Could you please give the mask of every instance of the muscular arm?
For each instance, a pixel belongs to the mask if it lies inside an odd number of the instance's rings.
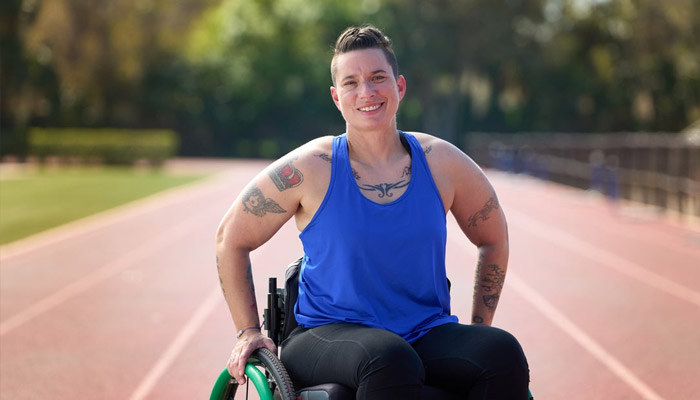
[[[504,283],[507,269],[509,252],[507,229],[505,218],[494,191],[490,184],[483,174],[479,171],[470,190],[474,190],[467,199],[459,199],[459,194],[463,189],[457,190],[453,212],[461,228],[468,238],[478,247],[479,255],[475,275],[471,322],[475,324],[491,325],[493,320]],[[482,204],[478,209],[475,204]]]
[[[300,185],[304,176],[299,172],[296,176],[289,172],[297,171],[293,164],[293,158],[281,159],[269,167],[255,178],[241,193],[224,216],[217,232],[216,243],[216,260],[221,287],[237,331],[260,326],[260,322],[253,281],[253,274],[249,254],[270,239],[286,221],[294,215],[299,205],[300,191],[288,190]],[[245,331],[237,341],[228,364],[229,372],[241,383],[244,379],[243,372],[247,358],[257,348],[266,347],[274,351],[274,344],[257,329],[253,328]]]
[[[430,152],[426,151],[426,156],[446,209],[452,212],[461,229],[470,241],[478,247],[479,255],[475,276],[471,322],[475,324],[491,325],[500,296],[505,278],[508,262],[508,239],[506,221],[494,189],[480,168],[460,150],[450,144],[423,134],[422,143]]]
[[[508,260],[508,254],[507,231],[505,240],[494,240],[481,242],[479,249],[479,257],[476,268],[474,288],[471,323],[491,325],[505,280]],[[470,221],[482,218],[489,219],[494,212],[493,218],[503,221],[503,226],[505,230],[505,222],[499,209],[497,200],[494,195],[481,210]],[[470,223],[466,229],[473,229],[479,227]],[[494,221],[493,225],[501,225],[500,221]]]

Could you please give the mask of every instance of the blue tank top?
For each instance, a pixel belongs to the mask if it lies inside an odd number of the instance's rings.
[[[349,161],[346,135],[335,137],[333,143],[331,179],[323,201],[310,222],[299,235],[305,251],[299,281],[299,295],[294,311],[299,325],[309,328],[327,324],[346,322],[386,329],[399,335],[409,342],[415,341],[432,328],[445,323],[457,321],[457,317],[449,315],[450,301],[445,268],[446,218],[443,203],[433,180],[422,149],[416,138],[409,134],[405,134],[411,149],[411,177],[407,189],[398,199],[386,204],[379,204],[365,197],[355,181]]]

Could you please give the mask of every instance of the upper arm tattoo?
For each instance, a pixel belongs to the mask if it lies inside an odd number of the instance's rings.
[[[497,200],[495,196],[492,196],[486,203],[481,210],[477,212],[468,219],[468,227],[475,227],[478,225],[478,221],[484,221],[488,219],[491,211],[495,209],[499,209],[499,205]]]
[[[300,185],[303,180],[303,175],[300,170],[295,167],[292,163],[293,159],[270,171],[269,175],[272,180],[280,191],[283,191]]]
[[[269,213],[277,213],[279,214],[287,212],[280,205],[273,200],[265,197],[259,188],[253,186],[243,197],[243,203],[244,211],[252,214],[258,217],[262,217]]]

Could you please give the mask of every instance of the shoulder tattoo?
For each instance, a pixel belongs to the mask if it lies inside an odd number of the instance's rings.
[[[270,170],[269,176],[275,184],[279,191],[283,191],[300,185],[303,181],[303,175],[300,170],[295,167],[291,162],[295,159],[290,159],[278,167],[271,171]]]

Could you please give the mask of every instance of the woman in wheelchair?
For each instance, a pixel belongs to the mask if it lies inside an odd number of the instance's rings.
[[[298,325],[281,345],[281,359],[297,388],[333,382],[349,389],[359,399],[419,399],[423,398],[528,399],[528,364],[518,341],[510,334],[491,325],[503,285],[508,261],[508,238],[505,218],[493,188],[481,170],[463,152],[447,142],[424,133],[397,131],[396,114],[407,87],[405,78],[400,74],[388,37],[372,26],[350,27],[339,36],[331,63],[331,97],[347,123],[344,135],[317,138],[270,165],[245,188],[223,218],[217,234],[217,266],[224,294],[239,336],[226,367],[237,382],[245,382],[244,368],[249,357],[259,347],[276,351],[275,343],[261,332],[249,254],[268,240],[294,215],[304,249],[293,313]],[[470,325],[461,323],[450,312],[450,297],[445,268],[446,214],[451,211],[465,235],[479,250]]]

